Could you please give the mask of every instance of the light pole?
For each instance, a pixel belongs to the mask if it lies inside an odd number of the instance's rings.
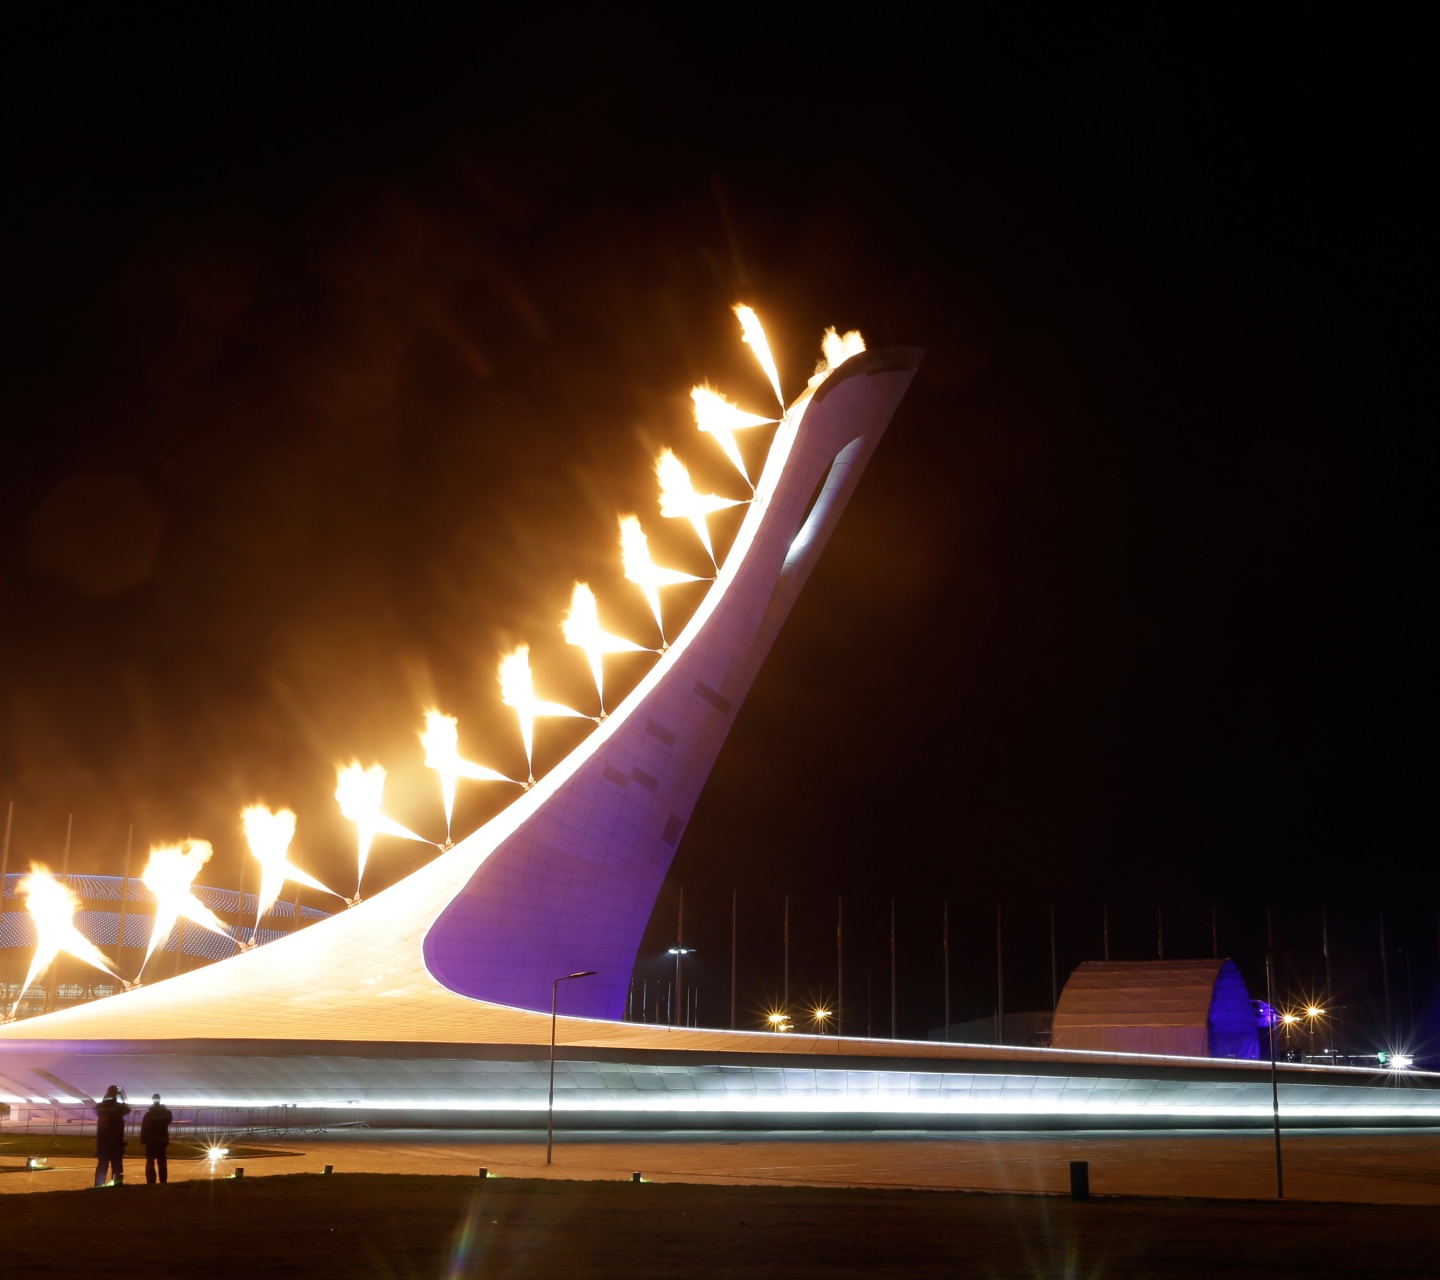
[[[694,953],[695,948],[688,948],[678,945],[667,950],[669,954],[675,956],[676,970],[674,991],[676,1004],[681,1000],[681,969],[683,956]],[[672,1004],[671,1025],[675,1025]]]
[[[1278,1079],[1276,1059],[1275,1028],[1276,1016],[1273,1004],[1273,962],[1276,949],[1271,945],[1266,950],[1267,1021],[1268,1026],[1270,1069],[1272,1088],[1272,1107],[1277,1189],[1277,1198],[1284,1199],[1279,1100],[1278,1102]]]
[[[546,1163],[548,1167],[552,1162],[553,1140],[553,1112],[558,982],[582,978],[595,975],[597,971],[580,971],[556,978],[552,982],[552,1019],[549,1060],[549,1087],[547,1109],[547,1144]]]

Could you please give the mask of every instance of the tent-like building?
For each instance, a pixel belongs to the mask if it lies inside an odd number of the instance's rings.
[[[1062,1048],[1253,1060],[1259,1057],[1256,1020],[1245,981],[1230,959],[1084,962],[1073,973],[1062,992],[1053,1020],[1053,1047]]]

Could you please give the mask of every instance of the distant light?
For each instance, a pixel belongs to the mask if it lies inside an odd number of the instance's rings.
[[[824,1008],[818,1008],[813,1011],[813,1016],[818,1020],[823,1020],[831,1016],[831,1011]]]
[[[1410,1069],[1413,1064],[1413,1057],[1409,1054],[1398,1052],[1388,1054],[1388,1063],[1382,1056],[1382,1064],[1387,1066],[1391,1070],[1401,1071]]]
[[[1281,1021],[1285,1024],[1289,1025],[1298,1021],[1298,1015],[1291,1013],[1286,1013],[1281,1015]]]
[[[1306,1009],[1306,1016],[1312,1019],[1324,1015],[1326,1011],[1322,1008],[1312,1005]]]
[[[207,1148],[206,1154],[208,1159],[213,1162],[223,1159],[228,1156],[229,1152],[227,1148],[216,1145],[212,1145]]]

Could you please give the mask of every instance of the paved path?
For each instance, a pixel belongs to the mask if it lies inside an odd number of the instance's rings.
[[[636,1170],[652,1181],[742,1184],[891,1187],[1068,1193],[1070,1160],[1089,1160],[1092,1194],[1254,1199],[1274,1198],[1273,1143],[1268,1135],[1176,1132],[1138,1135],[1072,1133],[984,1134],[645,1134],[559,1135],[552,1167],[544,1165],[544,1135],[361,1130],[315,1137],[276,1140],[274,1156],[247,1156],[241,1161],[175,1161],[170,1168],[174,1181],[230,1176],[240,1162],[247,1178],[283,1173],[318,1172],[328,1163],[340,1172],[474,1175],[482,1164],[498,1176],[625,1180]],[[1400,1132],[1294,1133],[1284,1138],[1286,1196],[1294,1200],[1440,1205],[1440,1130]],[[0,1156],[0,1193],[87,1187],[93,1174],[93,1161],[65,1157],[43,1173],[14,1172],[17,1160]],[[129,1181],[143,1181],[143,1158],[126,1161]]]

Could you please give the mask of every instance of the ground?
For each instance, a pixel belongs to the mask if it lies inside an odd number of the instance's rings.
[[[93,1163],[83,1150],[52,1152],[52,1170],[21,1173],[17,1141],[33,1147],[49,1135],[0,1137],[0,1191],[22,1191],[0,1216],[0,1273],[123,1277],[409,1276],[664,1277],[1043,1277],[1047,1280],[1140,1277],[1411,1277],[1440,1275],[1435,1206],[1440,1204],[1440,1133],[1287,1134],[1287,1197],[1274,1199],[1273,1146],[1261,1134],[961,1134],[560,1135],[553,1166],[545,1167],[543,1134],[357,1133],[288,1139],[271,1147],[229,1141],[229,1160],[177,1159],[169,1188],[146,1188],[138,1160],[127,1187],[84,1190]],[[1066,1196],[1070,1159],[1089,1159],[1095,1200],[1077,1204]]]

